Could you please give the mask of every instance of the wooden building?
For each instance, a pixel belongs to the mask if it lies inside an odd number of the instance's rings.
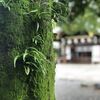
[[[59,54],[58,58],[58,62],[69,63],[100,63],[100,37],[99,35],[95,35],[91,37],[87,34],[89,33],[84,32],[81,34],[76,34],[71,36],[65,35],[63,34],[64,35],[60,35],[58,36],[56,33],[54,42],[53,44],[57,45],[53,47],[57,50],[58,50],[58,54]],[[56,38],[56,37],[59,37],[60,38]],[[61,34],[63,33],[59,33]]]

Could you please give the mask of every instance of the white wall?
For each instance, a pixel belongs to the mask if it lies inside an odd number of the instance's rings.
[[[93,63],[100,62],[100,45],[96,45],[92,46],[92,61]]]

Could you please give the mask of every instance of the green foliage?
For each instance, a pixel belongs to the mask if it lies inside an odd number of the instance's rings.
[[[68,1],[64,0],[63,1],[59,0],[58,2],[53,2],[52,11],[52,19],[53,19],[58,23],[65,22],[66,18],[67,20],[68,12]]]
[[[55,21],[56,21],[58,25],[62,27],[64,31],[68,34],[73,34],[78,31],[84,31],[84,30],[88,32],[99,33],[100,33],[100,27],[99,29],[100,25],[99,19],[100,17],[100,0],[58,0],[58,2],[54,2],[53,8],[54,10],[53,9],[54,14],[53,14],[54,16],[53,17]],[[68,9],[65,9],[66,8]]]
[[[14,66],[16,69],[17,74],[22,72],[23,71],[19,69],[23,69],[24,74],[28,75],[25,77],[27,77],[26,80],[23,80],[27,82],[28,93],[29,91],[28,95],[30,99],[29,100],[33,99],[40,100],[40,99],[47,100],[48,98],[52,98],[53,97],[49,97],[48,93],[51,91],[48,91],[48,84],[49,82],[50,76],[48,76],[49,74],[49,67],[53,65],[50,63],[51,62],[47,60],[44,54],[37,50],[36,48],[31,47],[27,49],[24,51],[26,52],[20,55],[15,57],[14,64]],[[44,90],[45,94],[41,92],[43,92]],[[49,87],[50,89],[51,87],[51,86]],[[53,84],[54,84],[53,82],[52,86]],[[38,86],[40,87],[37,87]],[[44,87],[41,87],[42,86]]]
[[[0,0],[1,5],[3,5],[6,9],[7,7],[9,11],[10,9],[9,4],[11,1],[12,0],[6,1],[8,0]]]
[[[84,3],[83,0],[81,6],[79,3],[79,6],[75,6],[74,4],[74,8],[76,8],[81,11],[79,11],[79,14],[78,14],[74,11],[75,14],[77,14],[76,18],[74,15],[74,20],[73,20],[65,25],[68,27],[66,28],[66,32],[70,33],[74,33],[73,34],[78,31],[84,31],[84,30],[88,32],[99,33],[100,33],[99,26],[100,26],[99,17],[99,9],[100,5],[98,1],[98,0],[97,1],[93,0],[88,1],[86,0]],[[84,6],[84,10],[80,9],[82,4],[82,6]],[[85,3],[86,5],[85,7],[84,5]],[[74,2],[76,3],[77,2],[73,1]]]
[[[34,70],[41,71],[41,74],[42,72],[45,76],[46,70],[45,72],[46,68],[46,67],[48,63],[49,62],[43,54],[35,48],[31,47],[27,49],[26,48],[25,53],[21,54],[23,55],[16,56],[14,61],[14,65],[15,69],[17,67],[24,67],[25,72],[28,76],[30,73],[30,72],[34,72]],[[22,65],[19,65],[20,64]]]
[[[53,61],[54,57],[53,58],[52,39],[53,41],[52,35],[53,35],[51,31],[52,30],[51,25],[51,19],[52,21],[51,14],[53,0],[35,0],[31,1],[25,0],[15,0],[17,1],[11,0],[3,0],[3,2],[0,1],[0,70],[1,68],[0,72],[0,99],[3,100],[53,100],[55,99],[54,94],[54,72],[55,66]],[[14,60],[14,67],[13,65],[13,59]],[[9,2],[9,3],[6,2],[10,1]],[[15,65],[16,68],[14,68]]]
[[[34,36],[34,38],[32,40],[34,44],[34,48],[35,46],[36,48],[38,47],[36,46],[41,47],[42,44],[44,44],[44,41],[42,39],[40,35],[36,35],[38,36]]]

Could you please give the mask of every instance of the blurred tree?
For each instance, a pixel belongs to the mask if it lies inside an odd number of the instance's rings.
[[[58,21],[56,20],[58,25],[60,25],[64,30],[65,31],[69,34],[75,34],[73,33],[77,31],[81,31],[85,30],[89,32],[91,31],[97,33],[95,32],[99,33],[98,32],[100,33],[100,27],[99,29],[100,23],[100,9],[99,11],[100,7],[100,0],[61,0],[57,1],[60,2],[64,5],[61,5],[64,7],[60,8],[60,12],[62,8],[63,12],[62,13],[58,13],[60,14],[59,17],[59,19],[57,16],[56,18],[58,18]],[[56,10],[60,7],[58,7],[54,6]],[[63,9],[66,8],[67,8],[67,10]]]

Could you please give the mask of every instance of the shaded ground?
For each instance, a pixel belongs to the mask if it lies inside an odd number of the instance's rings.
[[[71,65],[57,65],[56,72],[56,82],[55,84],[56,88],[55,86],[56,94],[56,100],[100,100],[100,90],[95,88],[94,85],[96,83],[100,84],[100,65],[73,65],[69,64]]]

